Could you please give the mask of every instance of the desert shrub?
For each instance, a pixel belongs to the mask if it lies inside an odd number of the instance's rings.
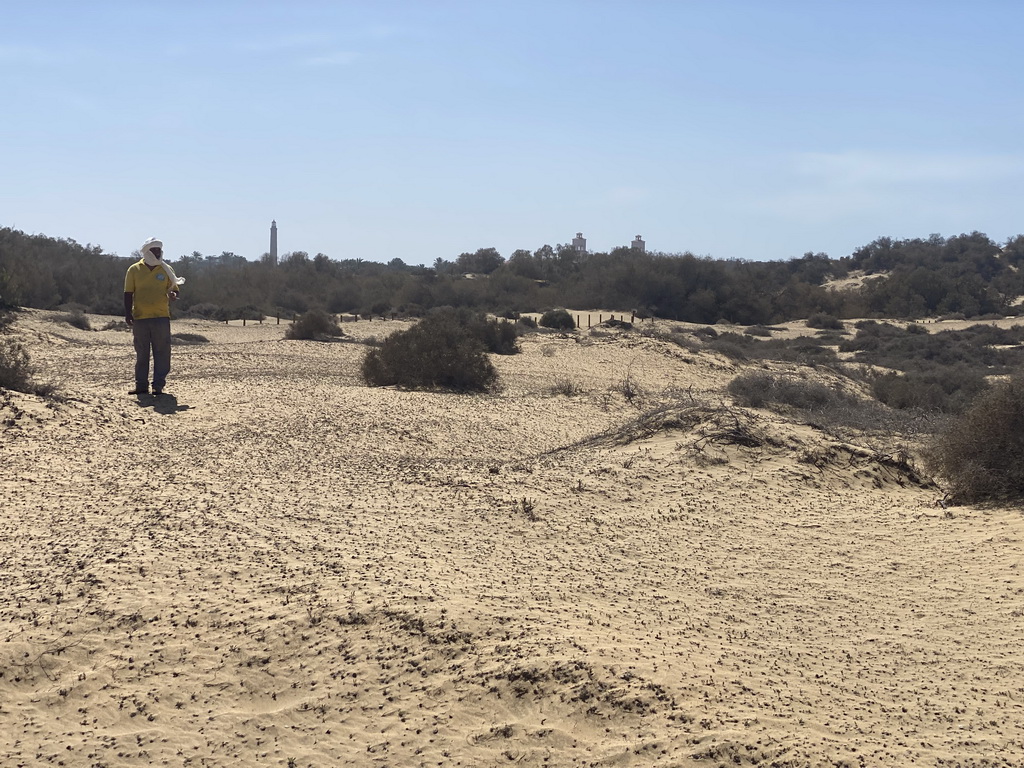
[[[1024,376],[1019,374],[1009,380],[996,385],[977,399],[970,408],[933,441],[925,453],[927,466],[948,481],[950,494],[956,500],[965,502],[994,501],[1018,501],[1024,497]]]
[[[459,308],[447,306],[433,309],[427,314],[432,323],[451,323],[460,326],[481,343],[487,352],[505,355],[515,354],[520,351],[518,339],[520,334],[515,324],[503,319],[488,318],[483,312],[463,307]]]
[[[92,330],[91,324],[88,318],[82,310],[72,310],[55,316],[55,322],[63,323],[82,330]]]
[[[364,380],[370,386],[398,386],[416,389],[445,389],[455,391],[489,391],[497,381],[497,372],[487,356],[483,342],[475,337],[454,311],[434,312],[411,328],[391,334],[379,347],[368,349],[363,358],[360,371]]]
[[[564,309],[556,309],[554,310],[549,310],[542,315],[539,322],[541,326],[558,330],[571,330],[575,329],[576,325],[570,313]]]
[[[989,387],[983,372],[969,366],[959,365],[909,371],[905,373],[890,372],[874,377],[871,381],[872,393],[878,401],[892,408],[904,410],[913,409],[953,414],[962,413],[977,396]]]
[[[707,347],[712,350],[730,359],[740,361],[748,359],[748,353],[757,342],[752,337],[742,334],[731,332],[723,332],[708,341]]]
[[[508,355],[519,353],[519,333],[514,323],[504,319],[499,320],[486,318],[482,313],[473,313],[467,310],[459,310],[463,313],[459,320],[467,329],[471,335],[479,339],[487,351],[497,354]]]
[[[841,330],[844,326],[842,321],[838,318],[826,313],[817,313],[810,316],[807,320],[807,326],[811,328],[834,330]]]
[[[772,331],[774,329],[761,325],[756,325],[745,328],[744,332],[746,335],[762,337],[771,337]]]
[[[521,315],[516,322],[528,328],[533,329],[537,328],[538,324],[536,320],[532,317],[528,315]]]
[[[747,359],[747,354],[744,348],[740,345],[730,341],[717,341],[709,346],[709,348],[730,359],[737,361],[742,361]]]
[[[254,320],[259,321],[265,317],[265,313],[262,308],[251,304],[247,304],[229,311],[232,319]]]
[[[344,335],[340,327],[334,318],[322,310],[311,310],[304,313],[286,330],[285,338],[293,340],[322,340],[329,337],[336,337]]]
[[[912,433],[933,432],[939,420],[929,418],[919,412],[896,411],[876,401],[847,394],[821,383],[773,375],[766,372],[752,372],[737,377],[730,382],[727,389],[739,405],[762,408],[793,408],[804,413],[809,423],[824,429],[851,428],[862,431],[908,434]]]
[[[704,327],[693,330],[694,335],[700,338],[705,338],[712,339],[717,338],[719,334],[717,330],[709,326]]]
[[[702,347],[700,340],[679,329],[674,329],[667,332],[662,332],[648,328],[643,331],[644,336],[661,340],[672,343],[690,352],[698,352]]]
[[[221,306],[211,303],[196,303],[189,307],[185,314],[186,316],[217,321],[227,321],[230,317],[230,313]]]
[[[835,349],[827,345],[829,339],[819,337],[812,339],[805,337],[800,337],[792,340],[771,339],[751,346],[747,353],[749,357],[759,359],[788,362],[792,362],[804,365],[834,365],[839,361]]]
[[[550,387],[549,392],[553,395],[560,395],[568,397],[573,397],[583,393],[583,387],[576,381],[567,377],[559,377]]]
[[[20,342],[10,337],[0,336],[0,388],[28,393],[36,391],[32,383],[32,369],[30,365],[29,355]]]
[[[199,334],[183,332],[184,333],[175,333],[171,335],[171,344],[191,344],[208,343],[209,339]]]
[[[1024,328],[1001,329],[985,325],[972,326],[961,331],[944,331],[932,334],[869,321],[858,329],[856,336],[840,344],[840,351],[855,353],[856,361],[905,371],[924,370],[940,366],[964,365],[986,370],[989,375],[1005,374],[1024,364],[1024,349],[1020,346],[1024,336]]]
[[[816,382],[773,375],[765,372],[749,372],[736,377],[727,385],[727,390],[739,404],[751,407],[764,407],[770,405],[782,405],[809,411],[818,410],[835,404],[841,401],[849,401],[849,397],[826,385]]]

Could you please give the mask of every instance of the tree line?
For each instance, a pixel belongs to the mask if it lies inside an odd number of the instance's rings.
[[[315,308],[338,314],[419,316],[438,306],[465,307],[508,316],[560,307],[599,308],[698,323],[772,324],[810,316],[918,318],[927,316],[1017,314],[1015,299],[1024,294],[1024,234],[999,244],[981,232],[900,240],[882,237],[839,259],[812,252],[786,261],[718,260],[686,253],[646,253],[622,247],[608,252],[579,252],[568,244],[516,250],[506,258],[493,248],[484,248],[427,266],[408,265],[398,257],[386,263],[290,252],[276,266],[266,258],[254,262],[228,252],[215,256],[193,253],[172,261],[177,274],[190,278],[175,311],[216,319],[299,314]],[[54,309],[69,307],[100,314],[122,314],[121,291],[125,269],[136,259],[106,254],[101,247],[0,227],[0,305]],[[856,274],[863,279],[858,288],[836,291],[829,284]]]

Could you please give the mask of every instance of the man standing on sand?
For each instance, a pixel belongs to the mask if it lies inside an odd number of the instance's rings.
[[[180,285],[184,282],[163,259],[162,241],[151,237],[141,248],[142,258],[128,268],[125,279],[124,294],[125,322],[132,328],[136,355],[135,386],[128,394],[141,395],[149,393],[149,372],[151,352],[153,360],[152,390],[154,395],[162,394],[170,368],[171,346],[170,317],[170,303],[177,300]]]

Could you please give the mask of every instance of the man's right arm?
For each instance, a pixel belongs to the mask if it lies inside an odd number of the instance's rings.
[[[125,322],[129,327],[133,324],[133,292],[124,291],[124,300]]]

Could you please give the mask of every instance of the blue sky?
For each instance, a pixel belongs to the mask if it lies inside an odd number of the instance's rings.
[[[643,234],[650,250],[756,260],[795,258],[810,250],[842,257],[879,236],[906,238],[980,230],[999,242],[1024,231],[1024,102],[1020,31],[1024,26],[1024,2],[887,0],[543,0],[446,0],[62,2],[4,0],[0,28],[0,226],[76,240],[126,257],[149,236],[162,237],[170,254],[233,252],[253,260],[268,250],[270,220],[278,220],[280,251],[420,264],[491,246],[503,253],[568,242],[581,230],[592,250],[609,250]]]

